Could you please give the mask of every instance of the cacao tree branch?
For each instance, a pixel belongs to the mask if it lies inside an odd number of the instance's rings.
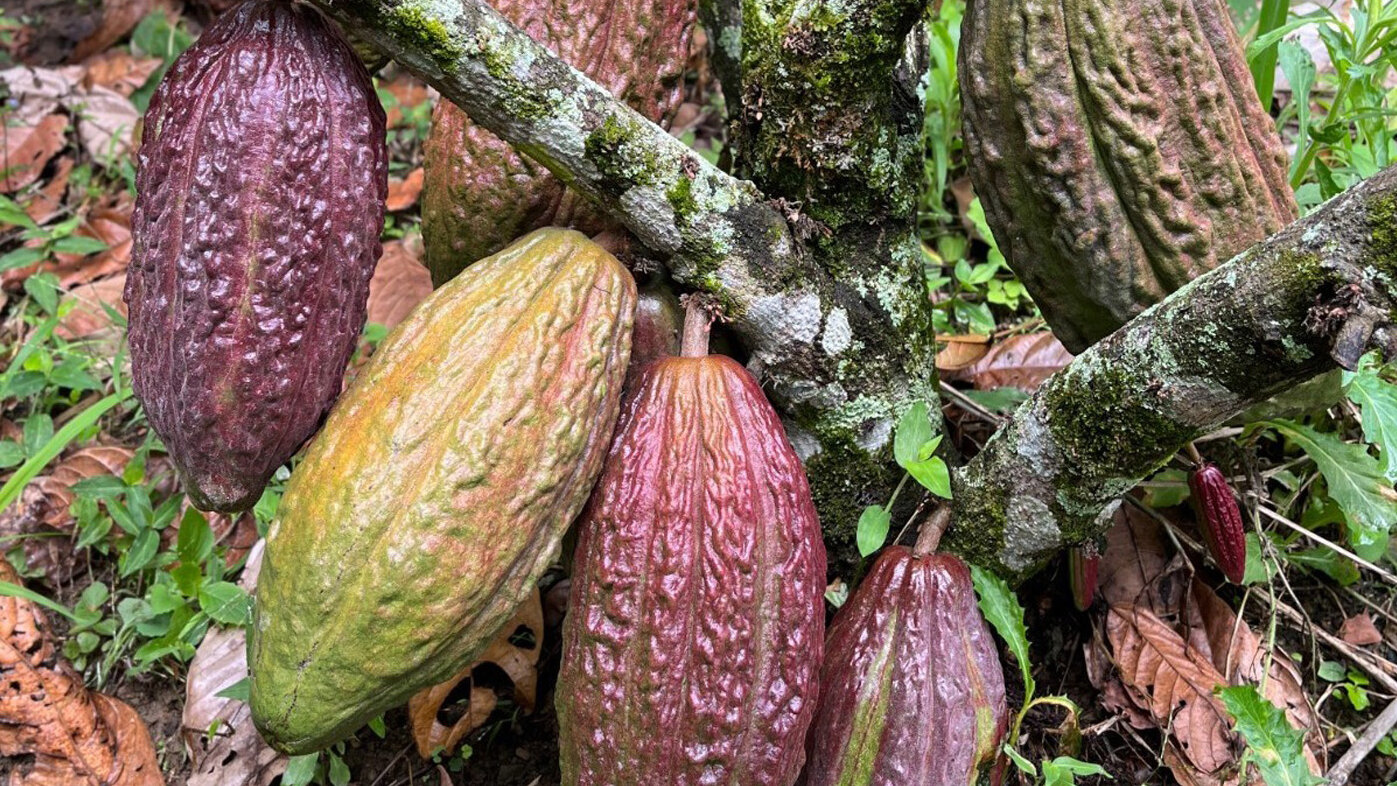
[[[770,203],[758,187],[720,171],[509,24],[483,0],[311,0],[347,29],[405,66],[469,113],[472,119],[546,167],[620,221],[648,247],[668,256],[671,272],[681,284],[714,294],[751,357],[749,364],[784,415],[798,451],[807,464],[815,497],[834,551],[852,551],[854,528],[863,504],[885,500],[895,481],[888,446],[895,417],[917,398],[938,410],[930,316],[914,229],[916,186],[921,163],[905,161],[881,175],[882,188],[900,194],[897,210],[879,207],[847,212],[839,233],[803,217],[798,206]],[[876,34],[889,52],[878,58],[869,42],[862,62],[878,64],[862,77],[886,76],[881,92],[841,76],[853,103],[830,104],[826,120],[845,114],[844,129],[853,119],[874,130],[897,126],[900,157],[919,149],[920,101],[894,101],[892,79],[913,14],[908,15],[909,0],[889,0],[900,10],[892,19],[858,17],[838,26],[841,35]],[[741,35],[746,36],[757,4],[742,4]],[[835,40],[827,40],[824,67],[838,68],[831,60]],[[876,133],[860,149],[875,157]],[[807,52],[806,78],[819,75]],[[891,204],[883,197],[868,200],[868,206]]]
[[[956,518],[943,546],[1007,575],[1024,576],[1064,547],[1094,536],[1105,528],[1121,497],[1191,439],[1250,406],[1356,357],[1356,347],[1393,351],[1397,308],[1397,167],[1391,167],[1209,273],[1195,280],[1089,349],[1044,384],[968,465],[952,473]]]

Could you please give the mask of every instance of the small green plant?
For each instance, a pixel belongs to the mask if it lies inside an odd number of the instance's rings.
[[[1341,662],[1326,660],[1321,663],[1317,673],[1318,678],[1334,685],[1337,692],[1344,697],[1354,710],[1361,712],[1371,707],[1371,700],[1366,688],[1370,685],[1369,679],[1359,671],[1347,668]]]
[[[1239,768],[1245,774],[1249,765],[1255,765],[1268,786],[1311,786],[1326,782],[1309,771],[1304,754],[1304,732],[1290,725],[1281,709],[1262,697],[1253,684],[1220,688],[1217,693],[1227,711],[1234,718],[1236,730],[1247,744]]]
[[[908,479],[912,478],[927,491],[937,496],[949,499],[951,494],[948,468],[944,460],[934,454],[942,439],[941,435],[933,435],[933,428],[925,401],[918,401],[903,414],[896,426],[893,447],[895,460],[905,471],[886,505],[869,505],[861,514],[856,531],[856,541],[861,555],[865,558],[884,546],[890,529],[892,509]]]
[[[1066,696],[1038,696],[1029,657],[1027,631],[1024,621],[1024,612],[1015,595],[1006,583],[997,576],[972,565],[971,572],[981,611],[1009,648],[1019,666],[1024,689],[1023,703],[1011,722],[1003,751],[1020,771],[1048,786],[1073,786],[1077,776],[1095,775],[1110,778],[1109,774],[1098,765],[1080,761],[1069,755],[1060,755],[1050,760],[1045,760],[1036,766],[1016,749],[1020,737],[1023,721],[1034,707],[1048,705],[1057,706],[1067,711],[1069,725],[1075,729],[1081,710]]]
[[[314,753],[290,757],[286,770],[281,779],[282,786],[306,786],[313,783],[319,786],[347,786],[353,774],[344,759],[346,742],[342,741],[325,750]],[[380,739],[386,737],[386,727],[381,715],[370,721],[366,727]]]

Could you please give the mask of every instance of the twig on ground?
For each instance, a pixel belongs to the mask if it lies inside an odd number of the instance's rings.
[[[1394,700],[1374,719],[1368,724],[1365,730],[1345,753],[1330,769],[1326,775],[1331,786],[1345,786],[1355,770],[1397,723],[1397,700]]]

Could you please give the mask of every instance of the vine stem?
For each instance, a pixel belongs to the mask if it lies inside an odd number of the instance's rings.
[[[918,537],[913,550],[914,556],[921,556],[935,552],[940,541],[951,520],[951,507],[947,505],[942,505],[933,512],[926,522],[921,525]]]

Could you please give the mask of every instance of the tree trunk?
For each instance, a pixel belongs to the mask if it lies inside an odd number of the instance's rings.
[[[676,280],[718,298],[805,461],[833,555],[847,555],[862,505],[885,500],[897,475],[888,465],[894,418],[915,399],[937,403],[934,345],[915,229],[915,208],[921,180],[921,102],[914,88],[922,70],[920,4],[906,0],[800,3],[789,0],[711,0],[704,8],[730,104],[735,170],[753,180],[741,180],[711,165],[516,30],[481,0],[312,0],[344,26],[430,83],[485,127],[544,165],[627,227],[642,243],[665,256]],[[1012,577],[1025,574],[1063,546],[1101,531],[1116,500],[1190,438],[1258,401],[1335,366],[1362,346],[1392,345],[1397,269],[1397,170],[1390,170],[1176,293],[1076,360],[1045,385],[973,461],[955,472],[955,523],[943,544]],[[1317,304],[1335,307],[1342,318],[1314,327],[1304,319]]]

